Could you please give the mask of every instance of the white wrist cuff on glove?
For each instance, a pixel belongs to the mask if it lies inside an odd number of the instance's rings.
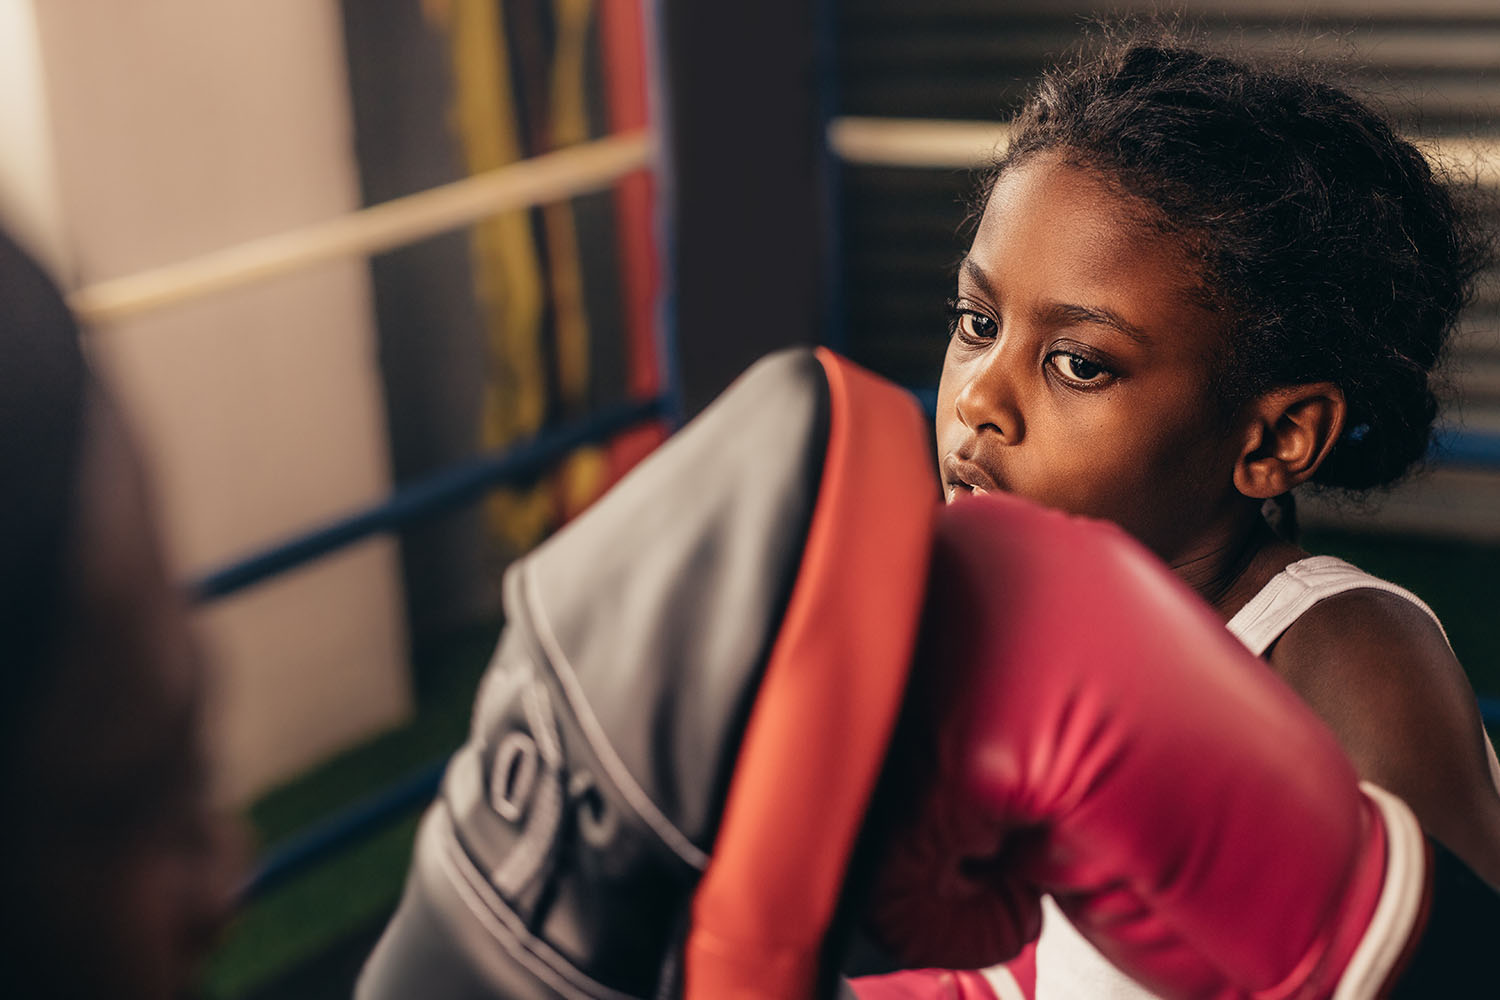
[[[1360,782],[1361,791],[1376,805],[1385,823],[1387,839],[1387,862],[1383,889],[1370,925],[1350,961],[1333,995],[1333,1000],[1372,1000],[1385,988],[1412,935],[1422,908],[1427,877],[1428,859],[1426,840],[1413,813],[1400,798],[1369,782]]]

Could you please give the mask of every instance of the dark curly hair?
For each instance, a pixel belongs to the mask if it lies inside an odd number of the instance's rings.
[[[1074,165],[1096,170],[1123,193],[1147,203],[1156,225],[1178,237],[1198,264],[1204,302],[1224,315],[1231,337],[1217,380],[1228,414],[1245,401],[1275,387],[1327,380],[1341,387],[1349,407],[1344,434],[1312,479],[1315,484],[1358,491],[1395,482],[1425,455],[1438,408],[1430,376],[1488,254],[1460,192],[1380,114],[1336,86],[1284,66],[1264,67],[1205,51],[1157,32],[1113,41],[1044,77],[1014,123],[1009,148],[984,180],[986,194],[1001,173],[1043,152],[1056,153]]]

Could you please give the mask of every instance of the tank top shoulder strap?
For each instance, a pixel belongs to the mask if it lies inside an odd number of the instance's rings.
[[[1446,640],[1446,632],[1428,605],[1405,588],[1367,573],[1340,559],[1330,556],[1313,556],[1291,564],[1275,577],[1228,622],[1227,629],[1259,657],[1299,618],[1316,603],[1351,590],[1372,589],[1395,594],[1416,605],[1432,619]]]
[[[1440,621],[1428,605],[1405,588],[1367,573],[1336,557],[1315,556],[1292,563],[1272,580],[1227,623],[1227,629],[1257,656],[1261,656],[1306,611],[1321,600],[1352,590],[1373,589],[1395,594],[1409,601],[1424,611],[1434,622],[1447,642],[1447,635]],[[1486,732],[1485,749],[1492,781],[1500,793],[1500,758]]]

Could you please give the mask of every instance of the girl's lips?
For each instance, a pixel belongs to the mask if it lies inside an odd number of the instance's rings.
[[[967,489],[974,495],[982,495],[992,492],[998,492],[1001,488],[986,470],[972,462],[950,454],[943,460],[942,467],[947,499],[951,501],[955,496],[959,487]]]

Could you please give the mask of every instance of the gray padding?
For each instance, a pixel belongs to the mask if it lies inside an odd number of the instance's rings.
[[[451,866],[463,860],[441,857],[456,846],[445,813],[435,809],[424,817],[401,905],[361,973],[354,992],[355,1000],[439,998],[446,1000],[543,1000],[612,997],[608,991],[565,982],[552,968],[560,963],[535,953],[546,946],[503,924],[497,913],[488,911],[478,893],[459,891],[461,879],[454,879]]]
[[[829,401],[825,372],[811,351],[796,349],[763,361],[575,522],[510,569],[504,583],[507,626],[478,693],[470,738],[451,761],[440,795],[421,825],[404,900],[360,978],[359,1000],[652,997],[674,974],[693,890],[710,850],[745,723],[799,569],[827,446]]]
[[[671,441],[671,448],[616,488],[594,516],[577,520],[528,560],[546,617],[623,764],[678,828],[703,850],[710,846],[723,789],[748,705],[797,573],[826,446],[827,394],[824,371],[810,351],[778,353],[752,369],[702,417]]]

